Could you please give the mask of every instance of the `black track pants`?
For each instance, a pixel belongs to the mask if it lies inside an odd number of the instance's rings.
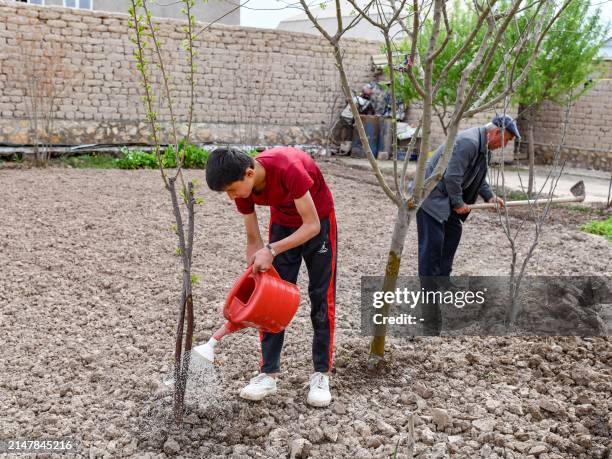
[[[312,356],[315,371],[326,372],[331,369],[333,349],[335,313],[336,277],[336,256],[337,238],[335,217],[333,211],[328,217],[321,220],[321,229],[319,234],[302,245],[289,250],[276,256],[273,263],[274,267],[283,279],[292,283],[296,283],[302,260],[306,263],[309,277],[309,285],[308,292],[311,304],[311,317],[314,333],[312,347]],[[284,331],[277,333],[260,332],[262,352],[261,373],[275,373],[280,371],[280,357],[284,339]],[[295,232],[297,228],[286,227],[275,223],[271,223],[269,241],[273,242],[283,239]]]

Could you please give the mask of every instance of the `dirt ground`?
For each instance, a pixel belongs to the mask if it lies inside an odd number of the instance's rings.
[[[395,210],[380,190],[364,182],[371,175],[328,163],[322,165],[335,198],[339,233],[338,285],[336,315],[335,371],[332,377],[333,405],[328,409],[312,409],[304,403],[311,372],[309,306],[306,296],[286,336],[278,395],[258,404],[240,400],[238,390],[258,371],[259,351],[258,334],[253,330],[231,335],[220,344],[215,386],[209,402],[191,407],[182,430],[163,424],[147,430],[142,420],[156,402],[173,353],[180,276],[170,204],[157,171],[84,170],[0,170],[0,309],[2,320],[0,374],[0,439],[79,439],[79,457],[202,457],[284,457],[341,458],[406,457],[408,418],[414,413],[417,453],[424,457],[563,457],[608,458],[612,450],[612,341],[608,338],[438,338],[388,339],[388,362],[380,375],[369,375],[365,368],[368,339],[360,336],[360,276],[382,274]],[[193,268],[202,280],[195,288],[196,338],[202,342],[222,323],[221,311],[227,290],[244,269],[244,234],[240,217],[227,197],[203,189],[204,204],[198,208]],[[573,222],[553,216],[529,272],[543,274],[612,274],[612,245],[599,237],[581,233]],[[483,212],[469,218],[455,263],[455,274],[507,274],[511,252],[493,213]],[[416,240],[411,230],[401,270],[406,276],[416,274]],[[305,271],[300,274],[301,291],[307,291]],[[203,171],[188,174],[204,182]],[[262,228],[269,214],[261,211]]]

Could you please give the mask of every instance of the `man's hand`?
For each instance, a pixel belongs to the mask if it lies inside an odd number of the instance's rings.
[[[453,209],[454,211],[455,212],[460,215],[468,214],[470,211],[470,207],[466,204],[465,203],[462,207],[458,207]]]
[[[497,196],[494,196],[486,202],[491,203],[496,203],[498,207],[503,208],[505,207],[505,202],[501,197]]]
[[[274,258],[272,254],[268,248],[265,247],[258,250],[252,257],[249,264],[253,266],[253,275],[260,271],[264,272],[268,270],[272,266],[273,258]]]

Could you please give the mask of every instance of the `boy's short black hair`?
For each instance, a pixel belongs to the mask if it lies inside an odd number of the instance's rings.
[[[239,149],[230,147],[226,148],[216,148],[209,156],[206,167],[206,180],[210,189],[214,191],[224,191],[231,183],[244,179],[247,168],[254,168],[255,164],[253,158]]]

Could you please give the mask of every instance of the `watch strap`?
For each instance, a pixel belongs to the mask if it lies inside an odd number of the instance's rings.
[[[272,247],[270,243],[267,243],[265,246],[271,253],[273,257],[276,257],[277,254],[273,247]]]

